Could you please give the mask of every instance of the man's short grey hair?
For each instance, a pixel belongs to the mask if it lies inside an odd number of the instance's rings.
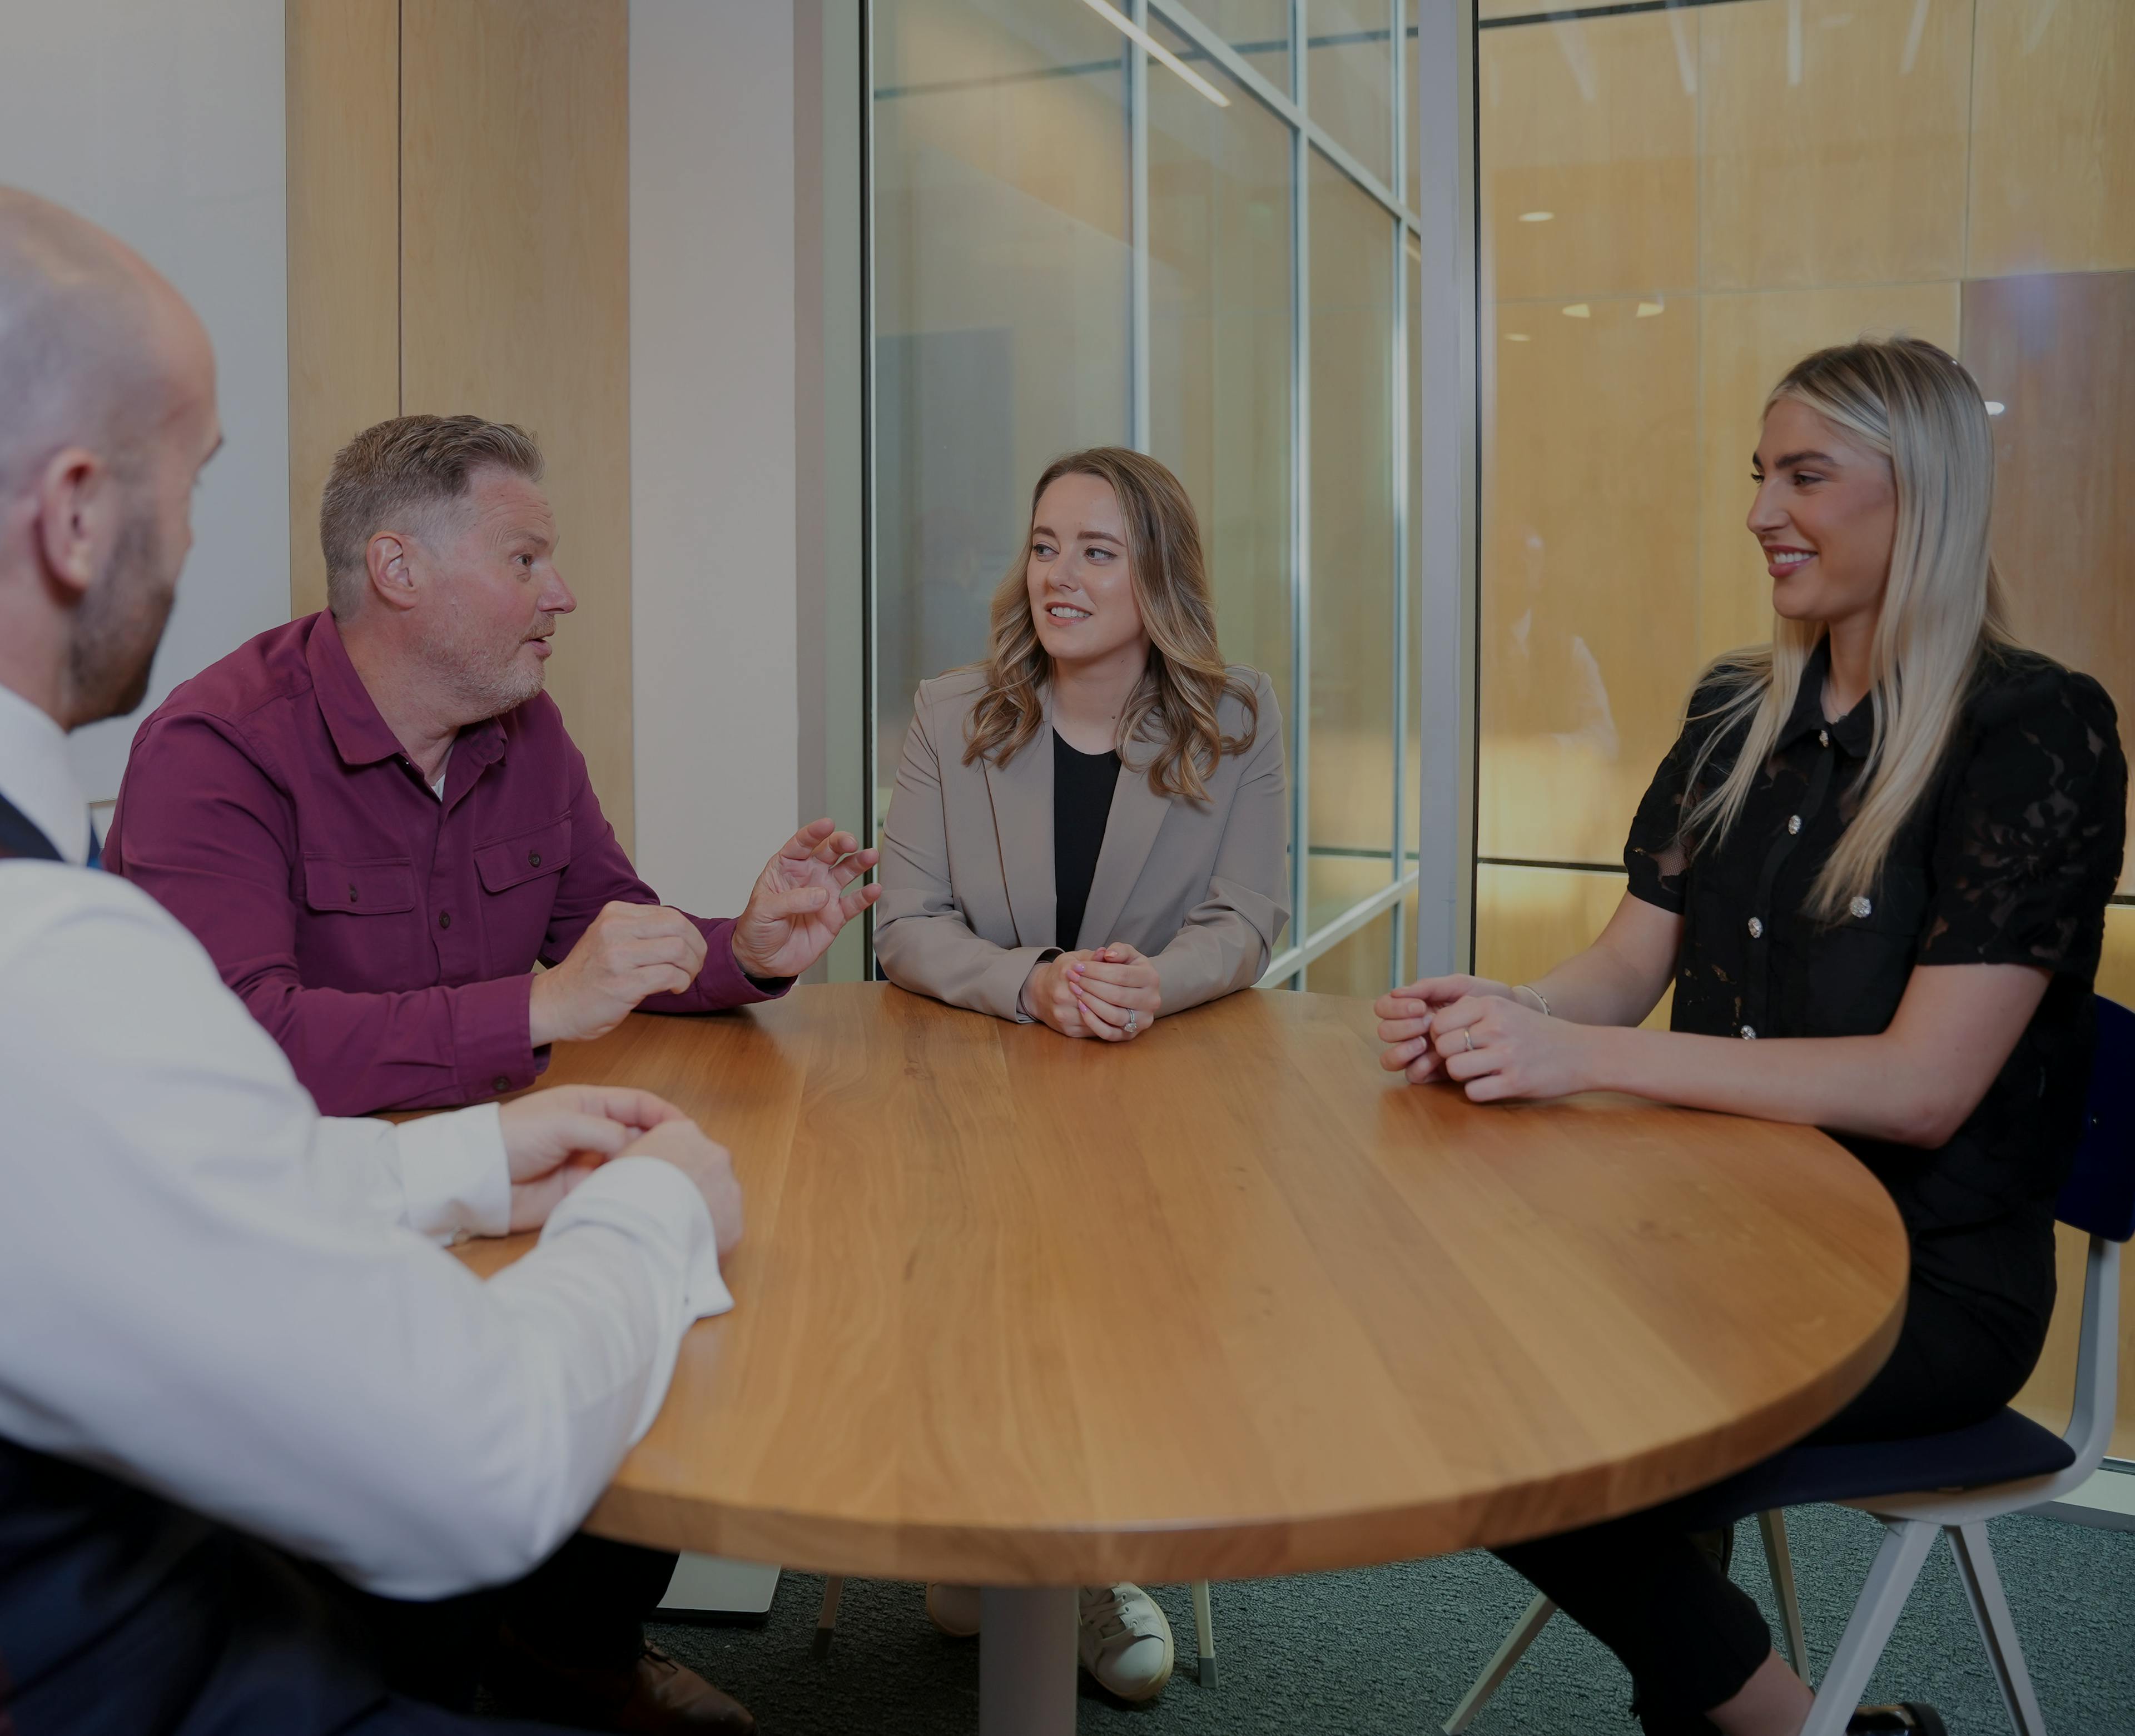
[[[336,454],[323,492],[320,512],[321,540],[327,571],[329,608],[336,620],[346,620],[362,602],[367,583],[366,549],[371,537],[409,515],[420,515],[466,497],[477,471],[496,467],[539,483],[545,462],[535,438],[517,426],[466,415],[445,417],[424,414],[394,418],[362,431]]]

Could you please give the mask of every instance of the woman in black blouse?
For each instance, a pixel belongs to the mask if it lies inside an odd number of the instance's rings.
[[[1884,1182],[1908,1226],[1913,1268],[1903,1332],[1880,1375],[1814,1440],[1896,1439],[1958,1428],[1990,1416],[2019,1390],[2041,1348],[2055,1296],[2052,1209],[2079,1137],[2091,1052],[2090,991],[2123,843],[2127,769],[2104,689],[2010,639],[1987,546],[1994,456],[1983,402],[1968,374],[1933,345],[1903,339],[1823,351],[1791,370],[1767,401],[1749,521],[1774,578],[1774,641],[1722,659],[1697,684],[1680,735],[1639,808],[1625,849],[1630,889],[1595,944],[1529,985],[1452,976],[1416,982],[1380,1002],[1385,1065],[1417,1082],[1447,1078],[1479,1102],[1597,1090],[1824,1128]],[[1646,1729],[1794,1736],[1812,1696],[1775,1653],[1755,1607],[1692,1537],[1640,1515],[1500,1552],[1625,1661]],[[1673,981],[1671,1031],[1635,1028]],[[1857,1729],[1907,1728],[1895,1708],[1857,1717]]]

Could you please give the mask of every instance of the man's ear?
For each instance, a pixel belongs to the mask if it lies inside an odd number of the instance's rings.
[[[366,559],[370,592],[389,608],[404,612],[415,606],[420,591],[414,569],[412,549],[405,539],[396,533],[381,532],[372,535],[366,546]]]
[[[118,506],[117,481],[106,462],[85,448],[70,446],[52,455],[37,480],[35,531],[43,562],[55,582],[77,600],[95,579],[100,563],[100,552],[111,540],[112,528],[106,521]]]

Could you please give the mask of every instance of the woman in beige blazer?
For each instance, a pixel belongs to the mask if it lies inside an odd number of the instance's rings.
[[[1097,448],[1057,460],[1038,481],[1027,546],[994,598],[988,661],[921,684],[884,831],[874,947],[886,974],[905,989],[1005,1018],[1041,1022],[1067,1037],[1131,1042],[1161,1017],[1249,986],[1263,973],[1285,919],[1287,797],[1280,709],[1266,675],[1222,663],[1193,507],[1175,476],[1152,458],[1121,448]],[[1170,1677],[1174,1644],[1163,1610],[1137,1586],[1124,1583],[1082,1589],[1077,1645],[1082,1665],[1106,1688],[1130,1701],[1151,1699]],[[930,1585],[927,1607],[950,1633],[976,1632],[978,1596],[974,1588]]]
[[[1131,1041],[1159,1018],[1251,985],[1264,970],[1286,918],[1288,807],[1281,718],[1267,676],[1221,660],[1196,516],[1181,484],[1157,461],[1122,448],[1099,448],[1056,460],[1038,479],[1027,549],[993,599],[990,659],[921,684],[885,827],[874,945],[886,975],[905,989],[1005,1018],[1041,1022],[1069,1037]]]

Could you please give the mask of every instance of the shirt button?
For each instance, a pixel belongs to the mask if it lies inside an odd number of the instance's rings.
[[[541,865],[542,858],[539,851],[530,851],[528,857],[529,866],[537,868]]]
[[[1850,914],[1857,918],[1866,918],[1872,913],[1872,905],[1871,900],[1864,896],[1857,896],[1850,901],[1848,907]]]
[[[352,903],[358,902],[359,897],[358,888],[355,884],[351,883],[348,887],[348,900]]]
[[[1819,744],[1828,748],[1830,744],[1830,738],[1828,730],[1819,730]]]
[[[1789,834],[1798,834],[1802,827],[1802,818],[1799,814],[1789,816],[1787,824],[1787,829]]]
[[[1740,1036],[1745,1040],[1753,1040],[1756,1038],[1757,1033],[1753,1027],[1745,1024],[1740,1028]]]
[[[499,1075],[492,1081],[492,1090],[500,1093],[506,1091],[510,1088],[510,1081],[507,1076]]]
[[[1747,922],[1748,932],[1752,939],[1761,938],[1764,929],[1760,919],[1752,916]]]
[[[438,916],[438,925],[441,929],[449,929],[452,920],[450,912],[441,912]]]

